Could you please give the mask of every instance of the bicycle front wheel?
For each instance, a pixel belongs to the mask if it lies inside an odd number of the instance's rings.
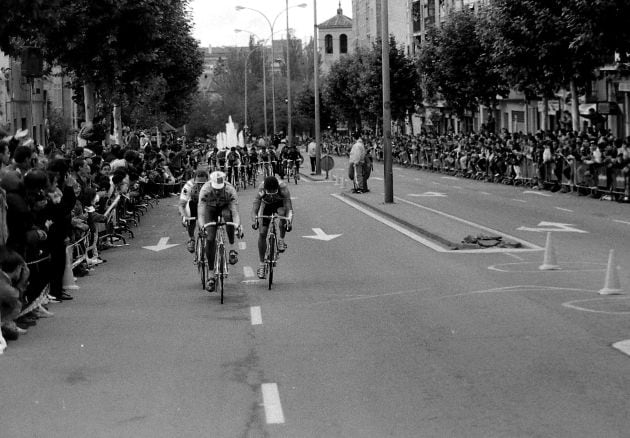
[[[201,244],[200,245],[198,241],[197,256],[197,266],[200,276],[201,281],[202,289],[205,289],[206,285],[206,276],[207,266],[206,268],[207,263],[204,250]]]
[[[268,290],[271,290],[273,281],[274,266],[276,257],[275,256],[276,247],[276,243],[275,239],[270,239],[268,246],[269,255],[268,266]]]
[[[219,271],[216,276],[216,283],[220,293],[220,301],[222,305],[224,301],[224,278],[226,274],[224,270],[225,262],[225,251],[221,251],[219,257]]]

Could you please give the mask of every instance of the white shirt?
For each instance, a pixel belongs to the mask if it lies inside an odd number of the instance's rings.
[[[352,147],[349,156],[349,164],[359,164],[363,162],[365,158],[365,147],[362,140],[360,138]]]
[[[316,157],[316,152],[317,146],[315,141],[311,141],[308,145],[308,155],[311,157]]]

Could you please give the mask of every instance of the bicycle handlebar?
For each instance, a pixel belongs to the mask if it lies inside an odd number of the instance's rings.
[[[280,216],[275,214],[273,215],[264,215],[256,216],[257,219],[274,219],[274,218],[287,220],[291,220],[293,219],[285,216]]]
[[[215,222],[209,222],[203,225],[203,228],[206,228],[212,226],[223,225],[237,227],[239,226],[239,224],[232,222],[219,222],[213,221]]]
[[[183,220],[188,222],[193,221],[197,219],[196,217],[184,217],[182,218]]]

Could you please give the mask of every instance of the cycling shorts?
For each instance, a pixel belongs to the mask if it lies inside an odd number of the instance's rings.
[[[285,215],[289,212],[284,211],[284,200],[280,199],[270,203],[263,203],[263,207],[262,214],[264,216],[270,216],[275,213],[277,213],[280,215]],[[264,228],[269,225],[271,219],[267,218],[264,218],[262,224]]]

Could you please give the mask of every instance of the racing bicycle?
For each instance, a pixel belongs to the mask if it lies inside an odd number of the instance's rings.
[[[207,261],[205,261],[205,245],[207,237],[207,228],[213,226],[217,227],[215,238],[215,257],[213,270],[212,274],[215,280],[215,290],[219,290],[221,305],[224,301],[224,281],[228,276],[229,272],[228,265],[228,257],[225,243],[226,237],[226,226],[231,226],[236,227],[239,225],[233,222],[224,222],[220,215],[216,222],[207,222],[199,234],[203,236],[203,241],[204,245],[201,250],[202,256],[205,262],[202,276],[202,280],[205,289],[205,283],[210,277],[209,266]],[[242,231],[235,229],[236,236],[242,239]]]
[[[270,220],[266,238],[267,245],[264,260],[266,267],[266,271],[268,275],[268,289],[271,289],[273,281],[274,268],[276,265],[279,257],[279,253],[277,245],[277,240],[278,220],[286,220],[288,223],[289,218],[277,215],[277,213],[274,213],[269,216],[265,215],[257,216],[257,218],[262,220],[266,219]]]

